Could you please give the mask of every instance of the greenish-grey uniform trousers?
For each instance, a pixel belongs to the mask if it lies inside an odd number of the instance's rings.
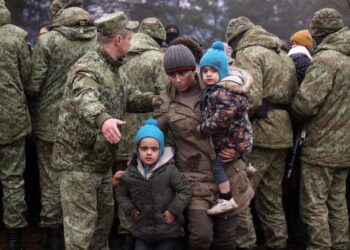
[[[312,165],[305,162],[301,162],[300,201],[300,211],[302,219],[308,228],[309,242],[307,248],[309,250],[328,250],[332,249],[337,250],[342,250],[349,249],[349,224],[347,206],[345,195],[346,193],[346,180],[348,173],[348,168],[331,168]]]
[[[65,170],[61,171],[59,175],[62,204],[65,244],[66,250],[74,250],[78,249],[91,250],[109,250],[108,245],[108,235],[112,226],[114,210],[114,203],[112,185],[112,172],[110,169],[106,171],[90,173]]]
[[[252,185],[255,191],[255,205],[256,211],[261,223],[265,238],[265,245],[272,248],[282,248],[286,247],[286,242],[288,235],[286,222],[282,202],[282,182],[285,168],[287,153],[287,149],[270,149],[254,148],[248,157],[251,162],[257,171],[251,178]],[[239,222],[236,231],[236,245],[242,248],[254,246],[256,245],[256,235],[249,207],[239,214]]]
[[[0,180],[2,184],[3,192],[3,196],[2,200],[4,213],[3,214],[3,222],[7,228],[22,228],[28,225],[27,224],[25,217],[27,210],[27,206],[25,200],[24,174],[25,166],[25,140],[24,138],[19,141],[15,142],[11,144],[0,145]]]
[[[38,158],[38,162],[40,177],[41,203],[41,209],[40,218],[41,216],[40,226],[46,228],[53,228],[62,226],[62,212],[60,194],[59,184],[58,179],[58,171],[52,168],[52,155],[53,147],[54,143],[46,141],[40,139],[36,139],[36,146]]]

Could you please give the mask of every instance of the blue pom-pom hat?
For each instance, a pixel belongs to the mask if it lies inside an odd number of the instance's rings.
[[[155,119],[148,119],[143,126],[141,126],[136,135],[135,140],[136,147],[138,147],[140,142],[142,139],[147,137],[156,139],[159,143],[160,147],[160,156],[163,155],[164,151],[164,135],[160,128],[158,127],[157,122]]]
[[[220,76],[220,81],[224,78],[229,75],[228,63],[228,59],[225,53],[225,47],[223,43],[219,41],[215,41],[212,45],[210,49],[204,54],[200,61],[199,65],[201,70],[202,70],[203,67],[208,66],[209,66],[217,70]]]

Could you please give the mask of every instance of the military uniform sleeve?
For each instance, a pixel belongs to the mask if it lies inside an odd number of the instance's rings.
[[[332,68],[329,64],[329,61],[325,58],[319,58],[312,61],[306,74],[305,78],[300,87],[299,90],[293,100],[291,108],[292,110],[292,115],[299,120],[303,120],[318,113],[320,107],[331,90],[332,88],[335,72],[336,69]]]
[[[19,59],[18,57],[20,73],[21,80],[24,86],[25,91],[28,87],[29,81],[31,70],[31,65],[29,48],[27,43],[26,38],[21,41],[19,53]]]
[[[173,190],[176,191],[176,195],[168,206],[167,209],[169,211],[175,216],[177,217],[177,216],[181,215],[184,210],[189,203],[192,195],[192,190],[191,185],[187,180],[185,176],[181,173],[180,174],[179,170],[174,166],[171,167],[171,172],[170,183]]]
[[[156,94],[160,94],[161,91],[165,90],[167,85],[169,81],[169,79],[164,69],[162,60],[158,60],[160,61],[155,64],[157,67],[155,71],[154,84],[155,88],[155,92]]]
[[[132,113],[144,113],[151,112],[153,111],[152,100],[155,95],[151,92],[143,92],[145,93],[140,92],[137,88],[129,86],[125,86],[127,90],[125,92],[127,97],[126,106],[127,112]]]
[[[71,91],[72,95],[72,102],[80,117],[86,121],[91,127],[99,128],[106,119],[111,118],[111,116],[108,112],[107,108],[100,102],[100,95],[99,86],[95,79],[84,74],[79,74],[74,80]]]
[[[40,90],[46,79],[48,70],[49,64],[48,52],[44,45],[43,41],[39,36],[39,38],[36,43],[33,51],[32,64],[31,76],[29,85],[27,89],[27,94],[30,98],[34,98],[39,95],[40,91]]]
[[[216,90],[210,98],[214,102],[213,105],[215,110],[214,114],[203,122],[201,126],[201,130],[204,134],[208,135],[215,134],[229,127],[237,111],[237,106],[236,99],[231,97],[225,90]]]
[[[261,69],[261,61],[260,63],[256,56],[250,56],[249,53],[239,53],[235,61],[235,66],[236,66],[245,70],[249,73],[250,73],[254,80],[254,84],[253,82],[250,92],[249,99],[249,107],[250,117],[252,117],[257,109],[261,106],[263,97],[263,73]]]

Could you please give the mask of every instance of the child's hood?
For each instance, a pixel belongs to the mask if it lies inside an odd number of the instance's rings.
[[[245,95],[248,96],[252,85],[253,81],[250,81],[244,74],[243,75],[239,69],[231,69],[228,76],[221,80],[222,86],[237,94]]]
[[[174,156],[174,150],[172,147],[168,147],[168,146],[164,148],[164,152],[163,154],[158,161],[155,166],[151,169],[149,173],[152,174],[158,169],[166,165]],[[138,158],[137,160],[137,164],[138,162],[137,168],[141,174],[145,177],[144,169],[140,160]]]

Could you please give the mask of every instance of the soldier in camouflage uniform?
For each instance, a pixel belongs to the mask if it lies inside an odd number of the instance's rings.
[[[67,250],[76,249],[108,249],[108,234],[112,224],[114,205],[112,190],[112,167],[114,165],[115,147],[122,137],[118,127],[126,123],[116,118],[122,117],[125,110],[143,112],[150,112],[152,108],[152,99],[154,95],[150,93],[142,94],[121,81],[118,70],[124,61],[120,58],[126,55],[129,49],[132,35],[131,29],[138,27],[138,22],[129,21],[123,12],[118,12],[106,15],[96,21],[95,24],[99,32],[97,39],[98,45],[95,49],[90,51],[75,63],[68,75],[64,96],[59,116],[57,134],[53,150],[53,167],[60,171],[59,176],[60,190],[63,214],[65,245]]]
[[[126,59],[128,60],[120,69],[120,73],[123,79],[126,82],[131,86],[137,87],[144,92],[151,92],[155,94],[159,94],[160,90],[164,90],[168,82],[168,78],[163,67],[163,61],[164,53],[161,49],[160,45],[166,38],[166,32],[161,22],[156,18],[146,18],[141,23],[138,32],[133,37],[131,41],[131,47]],[[134,151],[134,140],[137,130],[148,117],[152,116],[152,114],[135,114],[127,113],[124,117],[129,126],[123,127],[122,131],[125,138],[119,143],[117,154],[117,168],[124,170],[128,160]],[[131,224],[129,220],[119,211],[119,215],[121,223],[120,231],[121,233],[130,232]]]
[[[338,249],[349,249],[349,225],[346,201],[345,197],[346,181],[350,164],[350,105],[350,45],[350,30],[344,26],[341,16],[336,10],[327,8],[316,12],[311,20],[310,31],[317,44],[314,56],[298,92],[293,101],[292,110],[296,117],[305,122],[306,137],[301,155],[300,209],[302,218],[308,227],[309,241],[307,249]]]
[[[36,138],[36,145],[38,156],[38,162],[40,174],[41,200],[41,219],[40,226],[48,229],[47,243],[49,248],[60,249],[55,245],[59,244],[59,232],[62,225],[62,214],[60,200],[57,172],[52,169],[51,162],[52,151],[55,137],[59,110],[67,76],[69,70],[72,65],[91,48],[95,45],[96,30],[90,19],[89,13],[78,7],[70,7],[59,11],[53,16],[49,32],[39,37],[33,50],[31,79],[28,89],[28,96],[33,99],[34,109],[32,113],[33,127],[33,131]],[[54,1],[53,5],[59,1]]]
[[[290,58],[279,50],[281,42],[277,37],[269,33],[259,26],[255,26],[248,18],[241,17],[230,20],[226,35],[227,43],[237,52],[234,65],[249,72],[253,77],[255,81],[250,92],[249,101],[250,117],[252,121],[254,137],[253,151],[249,156],[250,160],[257,170],[251,181],[256,192],[255,205],[265,236],[266,249],[282,249],[286,248],[287,228],[282,203],[282,190],[281,186],[284,173],[287,151],[293,144],[291,121],[285,106],[290,105],[296,88],[296,75],[293,62]],[[239,249],[254,249],[256,242],[256,237],[250,212],[246,210],[240,216],[240,222],[236,231],[236,239]]]
[[[30,58],[29,51],[26,40],[28,34],[23,30],[11,24],[11,15],[5,5],[4,1],[0,0],[0,71],[0,180],[2,185],[3,197],[3,221],[7,229],[8,235],[8,249],[21,249],[21,229],[27,225],[25,215],[27,208],[25,200],[24,186],[25,152],[24,154],[25,136],[31,132],[31,123],[25,95],[25,91],[30,75]]]

